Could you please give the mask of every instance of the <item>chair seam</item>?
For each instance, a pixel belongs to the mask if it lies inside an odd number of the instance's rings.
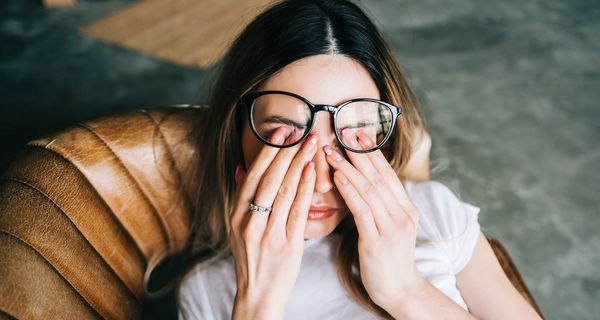
[[[103,263],[107,265],[110,271],[122,284],[127,290],[135,299],[136,301],[141,302],[141,301],[133,291],[124,282],[111,266],[105,260],[95,247],[92,244],[81,232],[77,226],[72,220],[70,216],[51,198],[44,192],[38,188],[27,182],[15,177],[9,176],[1,176],[0,180],[11,181],[19,183],[24,185],[39,193],[52,202],[53,205],[60,210],[63,215],[67,217],[68,220],[73,226],[81,236],[84,240],[94,251],[101,259],[100,259]],[[53,267],[55,266],[46,259]]]
[[[44,150],[49,152],[59,157],[65,161],[68,165],[74,167],[77,171],[90,185],[94,191],[98,198],[110,211],[114,218],[119,224],[120,228],[133,244],[137,254],[145,259],[143,252],[128,230],[122,223],[108,204],[104,199],[98,192],[98,191],[90,181],[73,162],[62,154],[53,149],[47,147],[36,143],[31,143],[26,145],[26,148],[29,148],[33,150],[38,149]],[[42,191],[38,190],[45,196],[51,200],[53,200]],[[5,175],[0,178],[1,179],[9,176]],[[64,214],[71,220],[68,214]],[[61,207],[61,211],[65,212],[64,211]],[[36,187],[30,186],[36,189]],[[28,184],[27,182],[24,183]]]
[[[35,248],[32,244],[18,236],[12,233],[2,229],[0,229],[0,233],[3,233],[9,236],[14,238],[23,243],[29,247],[35,252],[59,274],[61,278],[63,278],[76,293],[86,302],[99,317],[106,319],[99,311],[96,306],[89,301],[67,278],[64,274],[53,265],[40,251]]]
[[[91,133],[105,145],[108,149],[114,156],[118,162],[123,168],[127,176],[131,178],[136,184],[137,188],[140,192],[146,201],[152,209],[153,214],[161,223],[159,224],[162,236],[168,241],[171,241],[165,227],[162,222],[162,219],[158,213],[156,208],[152,202],[150,201],[148,196],[141,187],[138,181],[131,173],[129,169],[125,165],[121,159],[101,136],[97,133],[94,130],[84,123],[79,122],[74,125],[83,128]],[[155,258],[153,257],[147,257],[150,258]]]
[[[142,109],[141,112],[151,120],[158,132],[158,133],[168,152],[169,158],[174,169],[177,175],[177,180],[178,184],[183,184],[183,180],[181,171],[177,167],[173,152],[164,135],[159,123],[156,120],[147,110]],[[184,198],[186,202],[186,206],[189,208],[191,205],[191,200],[185,191],[182,192],[182,189],[179,189],[178,192]],[[172,250],[174,244],[171,242],[170,247]],[[169,241],[173,242],[173,238]]]

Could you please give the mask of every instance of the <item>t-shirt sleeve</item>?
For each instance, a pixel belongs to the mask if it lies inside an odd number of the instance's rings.
[[[478,221],[479,208],[468,203],[459,200],[457,211],[462,211],[464,220],[461,225],[461,229],[464,229],[460,236],[449,242],[453,268],[455,275],[459,272],[466,266],[472,255],[480,233],[480,225]]]
[[[480,232],[480,225],[478,220],[480,208],[463,201],[449,188],[444,184],[434,180],[430,180],[412,188],[413,198],[414,203],[420,210],[420,223],[424,233],[429,238],[436,240],[443,240],[445,250],[453,270],[455,274],[462,270],[467,264],[471,257]]]
[[[207,291],[205,287],[203,279],[201,275],[192,271],[185,276],[178,289],[178,318],[183,320],[194,319],[215,319],[213,311],[211,307]]]

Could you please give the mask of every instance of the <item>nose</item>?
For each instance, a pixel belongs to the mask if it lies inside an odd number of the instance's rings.
[[[328,193],[334,186],[333,179],[332,181],[333,170],[326,160],[326,155],[323,150],[324,145],[336,146],[337,142],[331,121],[331,115],[324,112],[318,112],[316,116],[313,126],[312,132],[317,135],[318,143],[318,149],[313,159],[315,166],[316,179],[315,184],[315,192],[320,193]]]

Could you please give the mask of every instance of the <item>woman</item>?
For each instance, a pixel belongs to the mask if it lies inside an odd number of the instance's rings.
[[[201,257],[203,252],[217,253],[193,267],[183,278],[178,293],[181,317],[188,319],[328,319],[419,318],[438,319],[501,318],[538,319],[537,315],[506,278],[487,241],[479,229],[478,208],[461,201],[444,185],[435,181],[414,182],[427,178],[427,170],[417,164],[426,163],[429,142],[419,106],[391,53],[374,25],[356,5],[347,1],[283,1],[264,11],[241,33],[225,56],[212,96],[211,107],[200,126],[202,147],[206,152],[200,162],[200,199],[194,219],[191,253]]]

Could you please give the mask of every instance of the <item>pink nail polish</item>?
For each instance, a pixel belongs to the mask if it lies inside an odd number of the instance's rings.
[[[314,162],[311,160],[310,162],[309,160],[305,166],[305,169],[303,175],[304,178],[307,179],[311,177],[314,169]]]
[[[305,152],[309,152],[313,150],[313,146],[315,146],[317,142],[317,139],[315,135],[311,134],[310,136],[309,134],[307,141],[304,142],[304,144],[303,148]]]
[[[337,161],[341,161],[342,159],[341,155],[337,152],[334,151],[330,146],[326,145],[323,149],[327,156],[330,156],[333,160]]]
[[[373,145],[373,143],[371,141],[370,137],[361,130],[359,130],[357,134],[358,137],[366,147],[372,147]]]
[[[236,180],[237,180],[239,172],[241,168],[241,165],[237,164],[239,165],[236,165],[235,172],[235,176]]]

